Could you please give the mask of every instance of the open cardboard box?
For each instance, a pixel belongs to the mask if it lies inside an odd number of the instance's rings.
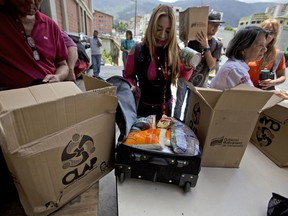
[[[116,88],[101,80],[101,87],[97,88],[98,80],[93,79],[95,83],[93,91],[82,92],[73,82],[65,82],[35,86],[31,87],[0,92],[1,105],[0,128],[0,141],[2,150],[10,172],[13,177],[21,202],[27,215],[47,215],[61,207],[84,191],[113,169],[114,165],[115,131],[115,114],[117,105]]]
[[[282,99],[276,96],[271,92],[265,91],[245,85],[240,85],[232,89],[223,91],[215,89],[195,87],[191,84],[187,82],[187,84],[191,92],[188,107],[188,111],[185,118],[185,122],[195,133],[199,139],[202,151],[201,165],[211,167],[239,167],[242,158],[248,144],[258,118],[260,111],[274,105]]]
[[[288,146],[287,141],[288,135],[287,130],[288,132],[288,100],[285,100],[268,109],[264,110],[260,115],[251,138],[251,142],[280,167],[288,167]]]

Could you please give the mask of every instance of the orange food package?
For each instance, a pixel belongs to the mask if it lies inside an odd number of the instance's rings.
[[[163,149],[165,145],[170,145],[170,130],[162,129],[157,128],[159,129],[149,129],[142,131],[137,131],[131,132],[129,133],[127,138],[124,143],[124,144],[139,148],[154,150],[161,150]]]

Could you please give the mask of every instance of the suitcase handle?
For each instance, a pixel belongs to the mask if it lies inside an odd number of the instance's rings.
[[[165,159],[164,158],[152,157],[151,159],[150,157],[149,163],[157,165],[168,166],[169,164],[169,162]]]

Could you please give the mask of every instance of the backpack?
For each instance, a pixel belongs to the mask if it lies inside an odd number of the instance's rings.
[[[87,54],[84,45],[80,42],[79,41],[75,44],[77,44],[77,47],[78,59],[75,65],[74,70],[74,71],[76,78],[80,77],[85,71],[89,69],[90,65],[90,59]]]
[[[117,87],[118,107],[117,105],[116,114],[116,123],[119,128],[120,132],[120,137],[119,135],[118,141],[122,141],[125,140],[129,133],[132,126],[136,120],[137,116],[136,105],[134,96],[131,90],[131,86],[129,82],[124,78],[121,76],[115,75],[105,80],[108,82]]]

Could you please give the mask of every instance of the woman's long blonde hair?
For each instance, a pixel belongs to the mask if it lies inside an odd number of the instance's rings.
[[[164,45],[165,48],[168,47],[168,66],[172,66],[171,81],[174,85],[176,84],[176,80],[180,74],[179,70],[179,55],[180,49],[176,39],[176,18],[172,7],[165,5],[160,5],[155,8],[154,8],[144,37],[143,42],[149,49],[151,58],[152,60],[155,53],[156,46],[157,25],[160,17],[163,16],[168,16],[170,20],[171,24],[171,27],[167,44]]]
[[[273,18],[265,20],[260,24],[260,27],[264,28],[264,29],[268,27],[272,26],[274,33],[275,31],[275,36],[273,40],[267,45],[267,51],[264,55],[263,60],[260,66],[261,69],[265,68],[275,57],[276,49],[275,45],[276,43],[280,28],[280,24],[278,20]]]

